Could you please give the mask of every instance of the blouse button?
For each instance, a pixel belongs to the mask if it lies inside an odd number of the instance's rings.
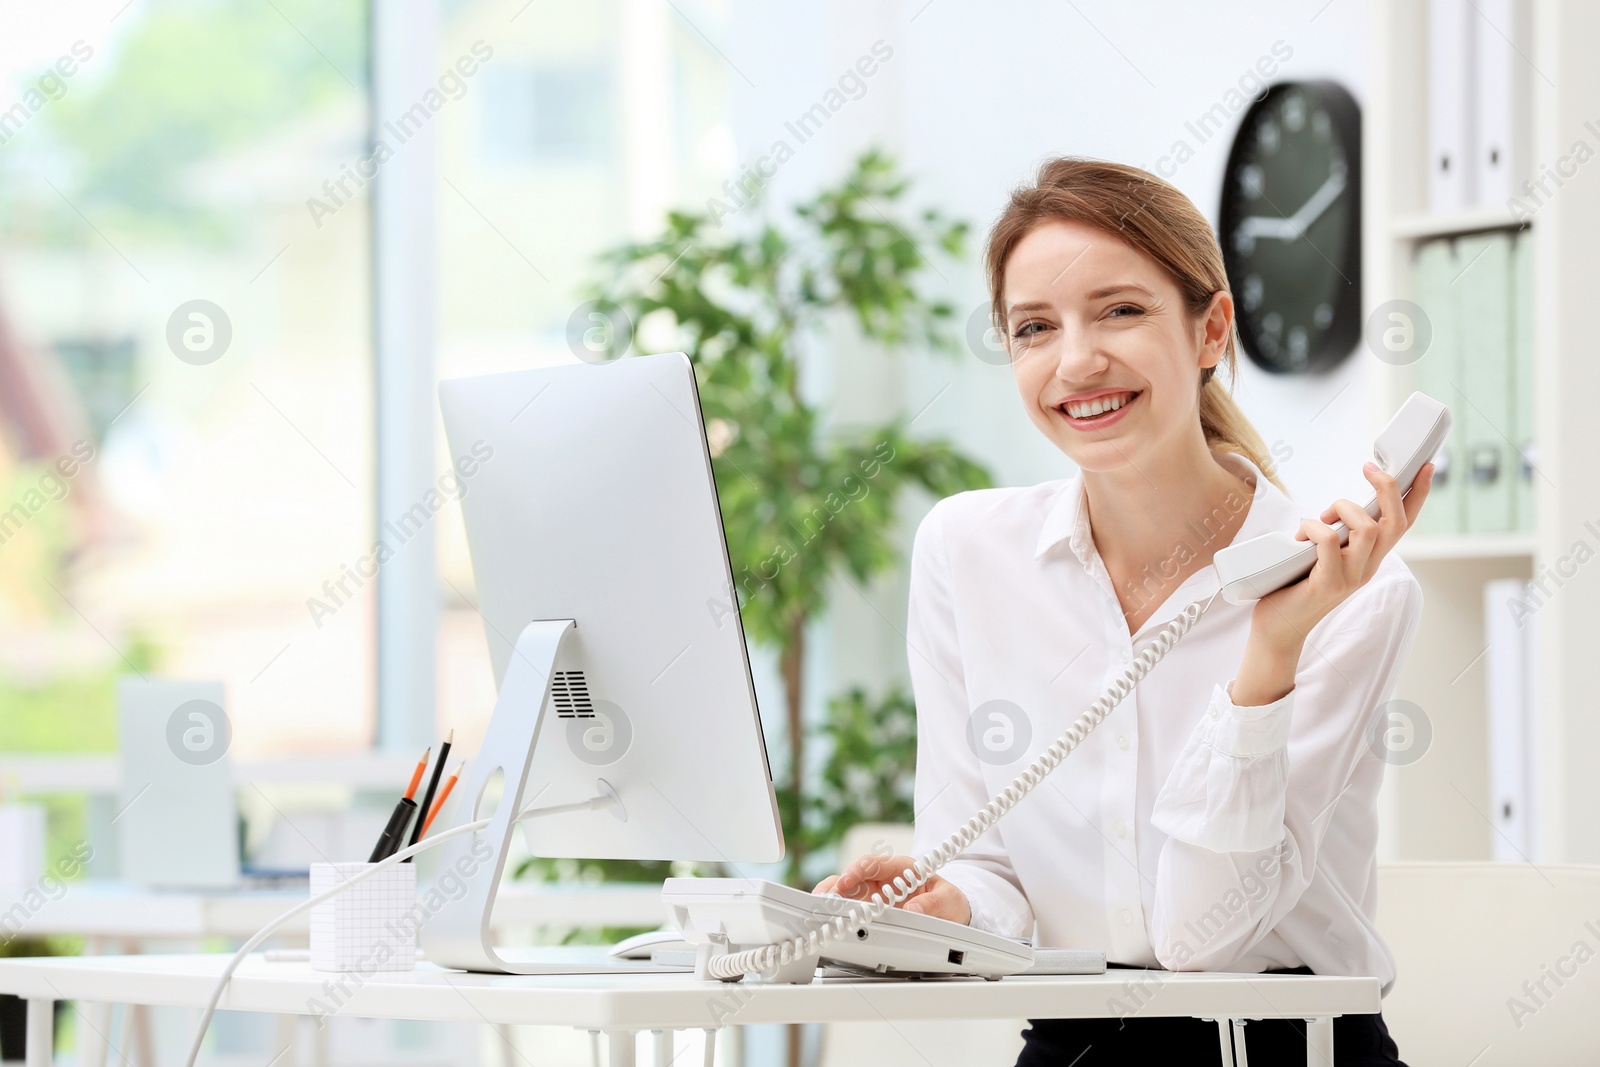
[[[1121,919],[1125,925],[1131,925],[1133,921],[1133,917],[1131,911],[1127,909],[1123,909],[1120,914]]]
[[[1114,833],[1120,838],[1126,837],[1126,826],[1124,822],[1119,820],[1114,825]]]
[[[1129,653],[1126,651],[1120,652],[1120,661],[1124,664],[1128,664],[1131,658]]]
[[[1129,746],[1129,738],[1124,734],[1118,734],[1116,738],[1116,742],[1120,749],[1126,750]]]
[[[1220,714],[1217,709],[1214,708],[1209,711],[1209,718],[1213,721],[1219,720]]]

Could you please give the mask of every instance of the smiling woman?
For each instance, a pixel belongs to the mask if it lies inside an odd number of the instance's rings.
[[[1266,448],[1225,387],[1238,360],[1233,304],[1217,240],[1200,211],[1175,187],[1131,166],[1068,157],[1047,162],[1035,183],[1015,191],[991,234],[987,258],[993,311],[1028,419],[1080,469],[1073,478],[1033,486],[960,493],[937,504],[917,530],[906,633],[918,720],[914,852],[925,856],[1011,781],[1030,751],[989,744],[983,716],[1003,705],[1016,734],[1057,737],[1113,676],[1151,654],[1165,621],[1186,604],[1210,604],[1193,629],[1073,753],[1071,774],[1059,776],[924,882],[901,907],[1041,944],[1103,950],[1111,967],[1365,975],[1393,984],[1395,961],[1375,928],[1376,800],[1384,763],[1369,748],[1369,728],[1394,685],[1420,622],[1420,586],[1392,550],[1419,511],[1432,476],[1426,465],[1403,502],[1395,479],[1368,464],[1380,518],[1341,498],[1312,521],[1281,491]],[[1214,1056],[1215,1028],[1196,1019],[1034,1020],[1019,1064],[1146,1062],[1182,1044]],[[1309,576],[1252,604],[1213,603],[1221,583],[1211,563],[1218,550],[1273,531],[1315,541],[1318,560]],[[1347,1016],[1335,1022],[1335,1067],[1400,1064],[1381,1016]],[[1250,1060],[1293,1063],[1305,1039],[1287,1020],[1260,1020],[1246,1030]],[[868,855],[819,887],[865,898],[914,859]],[[1327,524],[1338,519],[1353,531],[1344,548]]]

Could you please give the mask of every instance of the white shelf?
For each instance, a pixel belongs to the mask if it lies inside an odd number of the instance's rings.
[[[1418,240],[1503,229],[1520,229],[1531,226],[1531,221],[1521,222],[1504,209],[1492,208],[1446,215],[1416,214],[1398,216],[1391,225],[1391,234],[1398,240]]]
[[[1600,745],[1600,720],[1594,713],[1594,651],[1600,644],[1600,568],[1558,569],[1557,564],[1600,509],[1600,467],[1594,459],[1592,399],[1600,390],[1600,364],[1593,359],[1592,294],[1600,269],[1600,190],[1590,180],[1560,182],[1559,192],[1523,198],[1538,210],[1537,226],[1522,224],[1509,207],[1485,206],[1449,214],[1428,212],[1428,0],[1391,0],[1370,6],[1371,58],[1363,118],[1363,286],[1368,314],[1385,301],[1414,298],[1417,246],[1426,239],[1515,230],[1532,253],[1534,417],[1542,466],[1561,477],[1535,480],[1532,532],[1404,538],[1397,548],[1424,586],[1424,619],[1394,696],[1412,702],[1433,719],[1427,758],[1388,771],[1380,798],[1380,860],[1489,860],[1495,831],[1482,814],[1489,806],[1490,761],[1482,584],[1490,579],[1535,576],[1555,582],[1539,599],[1533,772],[1536,831],[1531,858],[1538,862],[1600,862],[1600,778],[1589,764]],[[1563,158],[1587,131],[1600,90],[1600,67],[1590,53],[1600,31],[1600,5],[1591,0],[1518,0],[1516,38],[1529,144],[1519,170],[1531,175]],[[1415,368],[1374,361],[1370,378],[1374,430],[1415,386]]]
[[[1517,533],[1465,535],[1407,536],[1397,545],[1400,556],[1407,561],[1474,560],[1506,558],[1533,558],[1537,542],[1533,533]]]

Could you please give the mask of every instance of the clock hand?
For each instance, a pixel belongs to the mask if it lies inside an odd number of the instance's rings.
[[[1288,240],[1293,239],[1300,235],[1293,217],[1279,217],[1251,216],[1241,220],[1237,228],[1252,236]]]
[[[1335,171],[1300,209],[1288,217],[1251,216],[1240,221],[1238,229],[1254,237],[1292,240],[1303,236],[1306,229],[1326,210],[1345,188],[1345,172],[1341,169]]]
[[[1301,234],[1326,210],[1345,188],[1345,169],[1341,166],[1335,170],[1311,198],[1291,217]]]

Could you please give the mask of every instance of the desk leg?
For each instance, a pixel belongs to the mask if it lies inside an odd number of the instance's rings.
[[[279,1050],[272,1061],[273,1067],[299,1067],[298,1037],[300,1016],[292,1015],[280,1015],[275,1018],[275,1031],[274,1046]]]
[[[156,1067],[152,1026],[152,1007],[138,1004],[128,1004],[124,1006],[125,1024],[130,1035],[124,1044],[124,1050],[131,1050],[133,1062],[139,1067]],[[142,955],[143,945],[139,938],[125,940],[123,947],[125,953],[131,955]]]
[[[1233,1047],[1230,1031],[1230,1020],[1225,1018],[1217,1018],[1215,1022],[1217,1026],[1219,1038],[1220,1060],[1222,1067],[1235,1067]]]
[[[139,1004],[130,1004],[125,1006],[125,1011],[129,1017],[132,1034],[131,1044],[134,1054],[134,1061],[138,1067],[157,1067],[155,1056],[152,1023],[153,1007]]]
[[[609,1030],[605,1032],[608,1040],[608,1052],[607,1063],[608,1067],[636,1067],[636,1032],[629,1030]]]
[[[106,1067],[109,1054],[109,1036],[112,1024],[114,1005],[109,1002],[97,1002],[79,1003],[76,1037],[79,1054],[79,1061],[82,1067]]]
[[[1307,1062],[1310,1067],[1331,1067],[1334,1063],[1334,1038],[1333,1017],[1306,1019]]]
[[[113,1018],[113,1004],[109,1002],[79,1003],[76,1027],[76,1039],[79,1061],[82,1067],[106,1067],[110,1049],[110,1036]],[[108,947],[102,938],[94,936],[86,938],[84,956],[103,955]]]
[[[53,1059],[54,1000],[45,997],[26,1000],[26,1026],[25,1030],[26,1050],[26,1067],[51,1067]]]
[[[670,1067],[675,1058],[675,1030],[667,1029],[651,1031],[653,1039],[654,1067]]]
[[[1248,1067],[1248,1058],[1245,1033],[1246,1020],[1242,1019],[1232,1019],[1234,1058],[1235,1067]]]

